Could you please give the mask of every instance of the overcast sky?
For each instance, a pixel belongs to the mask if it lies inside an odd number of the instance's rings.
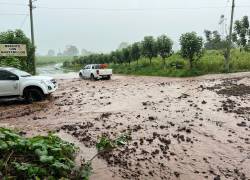
[[[62,51],[66,45],[70,44],[75,45],[80,49],[84,48],[91,51],[98,52],[108,52],[117,48],[121,42],[131,42],[140,41],[146,35],[158,36],[165,33],[175,41],[175,49],[178,48],[178,41],[180,34],[191,31],[195,31],[202,36],[204,29],[216,30],[220,30],[219,21],[221,14],[225,14],[227,19],[227,24],[229,24],[230,7],[226,7],[231,5],[231,0],[38,0],[34,3],[37,7],[34,12],[35,39],[39,54],[46,54],[49,49],[60,50]],[[28,36],[30,36],[29,21],[29,16],[25,15],[29,13],[27,5],[28,0],[0,0],[0,31],[19,28],[23,29]],[[235,20],[245,15],[250,16],[250,0],[236,0]]]

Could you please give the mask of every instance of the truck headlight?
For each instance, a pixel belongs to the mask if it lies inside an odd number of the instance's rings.
[[[46,85],[50,85],[51,83],[51,81],[47,80],[42,80],[41,83]]]

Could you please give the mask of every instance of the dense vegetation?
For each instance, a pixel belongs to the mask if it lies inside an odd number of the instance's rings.
[[[19,68],[23,70],[27,71],[31,73],[34,73],[34,58],[35,48],[32,44],[29,38],[24,34],[22,30],[16,30],[14,31],[1,32],[0,35],[0,44],[26,44],[27,50],[27,57],[0,57],[0,66],[9,66]]]
[[[35,180],[44,179],[56,180],[59,179],[73,179],[77,180],[80,179],[87,180],[91,174],[92,170],[91,162],[98,154],[109,152],[118,147],[125,145],[128,139],[128,135],[123,135],[119,137],[115,140],[110,140],[108,137],[102,136],[99,140],[96,145],[98,152],[94,157],[81,166],[77,166],[75,163],[75,158],[78,151],[78,148],[71,144],[62,140],[58,137],[54,135],[50,134],[47,136],[38,136],[30,138],[26,138],[11,130],[3,128],[0,128],[0,179],[37,179]]]
[[[55,177],[50,179],[52,179],[64,177],[68,177],[72,176],[72,170],[74,167],[74,160],[77,150],[73,145],[63,141],[59,138],[55,136],[51,135],[47,136],[39,136],[31,138],[25,138],[7,129],[1,128],[0,129],[0,177],[2,176],[6,178],[13,178],[17,177],[21,179],[34,179],[36,178]]]
[[[205,41],[194,32],[186,33],[182,34],[179,40],[181,48],[180,51],[174,53],[172,48],[173,42],[170,38],[165,35],[162,35],[156,38],[147,35],[141,42],[137,42],[112,52],[109,54],[93,54],[83,57],[77,57],[71,62],[66,61],[63,65],[64,67],[78,70],[87,64],[91,64],[108,63],[115,73],[142,75],[176,76],[189,76],[210,73],[216,73],[225,72],[226,65],[224,59],[230,56],[227,51],[226,51],[229,45],[228,41],[228,37],[223,37],[216,31],[205,30]],[[248,17],[246,16],[240,20],[235,22],[233,42],[233,50],[231,53],[230,70],[231,72],[240,71],[246,71],[250,70],[249,66],[250,62],[250,57],[249,52],[250,48],[250,33]]]
[[[224,65],[224,58],[223,54],[216,50],[209,50],[211,51],[206,51],[199,61],[196,61],[192,70],[189,69],[189,63],[179,54],[181,53],[176,53],[170,57],[166,59],[165,68],[163,68],[162,59],[159,57],[152,59],[152,63],[151,66],[146,58],[141,58],[138,63],[132,62],[130,66],[127,64],[117,64],[111,63],[109,68],[113,68],[114,73],[120,74],[139,75],[162,76],[179,77],[183,77],[201,75],[213,73],[224,73],[223,63]],[[250,71],[250,52],[241,52],[238,50],[233,50],[230,65],[231,72]]]

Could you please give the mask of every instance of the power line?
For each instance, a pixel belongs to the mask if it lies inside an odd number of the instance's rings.
[[[25,16],[29,14],[19,13],[0,13],[0,15],[5,16],[13,16],[11,15],[16,16]]]
[[[5,5],[18,6],[27,6],[27,4],[15,3],[4,2],[0,2],[0,4]]]
[[[42,9],[60,10],[84,10],[89,11],[93,10],[104,11],[150,11],[155,10],[159,11],[170,10],[192,10],[209,9],[222,9],[222,7],[225,11],[225,9],[231,7],[227,5],[228,6],[212,6],[194,7],[178,7],[160,8],[92,8],[74,7],[55,7],[41,6],[37,6],[37,8]],[[0,4],[10,5],[23,6],[27,6],[27,4],[15,3],[4,2],[0,2]],[[242,6],[237,6],[235,7],[242,8],[246,8],[250,7],[250,5],[240,5]]]
[[[37,8],[42,9],[60,10],[85,10],[89,11],[93,10],[104,11],[148,11],[155,10],[159,11],[172,10],[191,10],[208,9],[215,9],[228,8],[231,6],[218,6],[210,7],[212,6],[202,7],[189,7],[191,8],[182,7],[164,8],[90,8],[72,7],[51,7],[41,6],[37,6]],[[250,7],[250,5],[248,6],[236,6],[239,7]]]

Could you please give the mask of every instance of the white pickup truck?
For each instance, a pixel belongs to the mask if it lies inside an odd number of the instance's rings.
[[[79,76],[80,78],[87,79],[95,80],[100,79],[105,79],[110,80],[112,75],[112,69],[105,69],[105,66],[101,64],[89,64],[91,65],[86,65],[81,71],[80,69]]]
[[[44,76],[33,76],[28,73],[15,68],[0,67],[0,98],[19,97],[23,97],[30,102],[43,100],[45,97],[53,92],[58,88],[57,83],[53,78]]]

